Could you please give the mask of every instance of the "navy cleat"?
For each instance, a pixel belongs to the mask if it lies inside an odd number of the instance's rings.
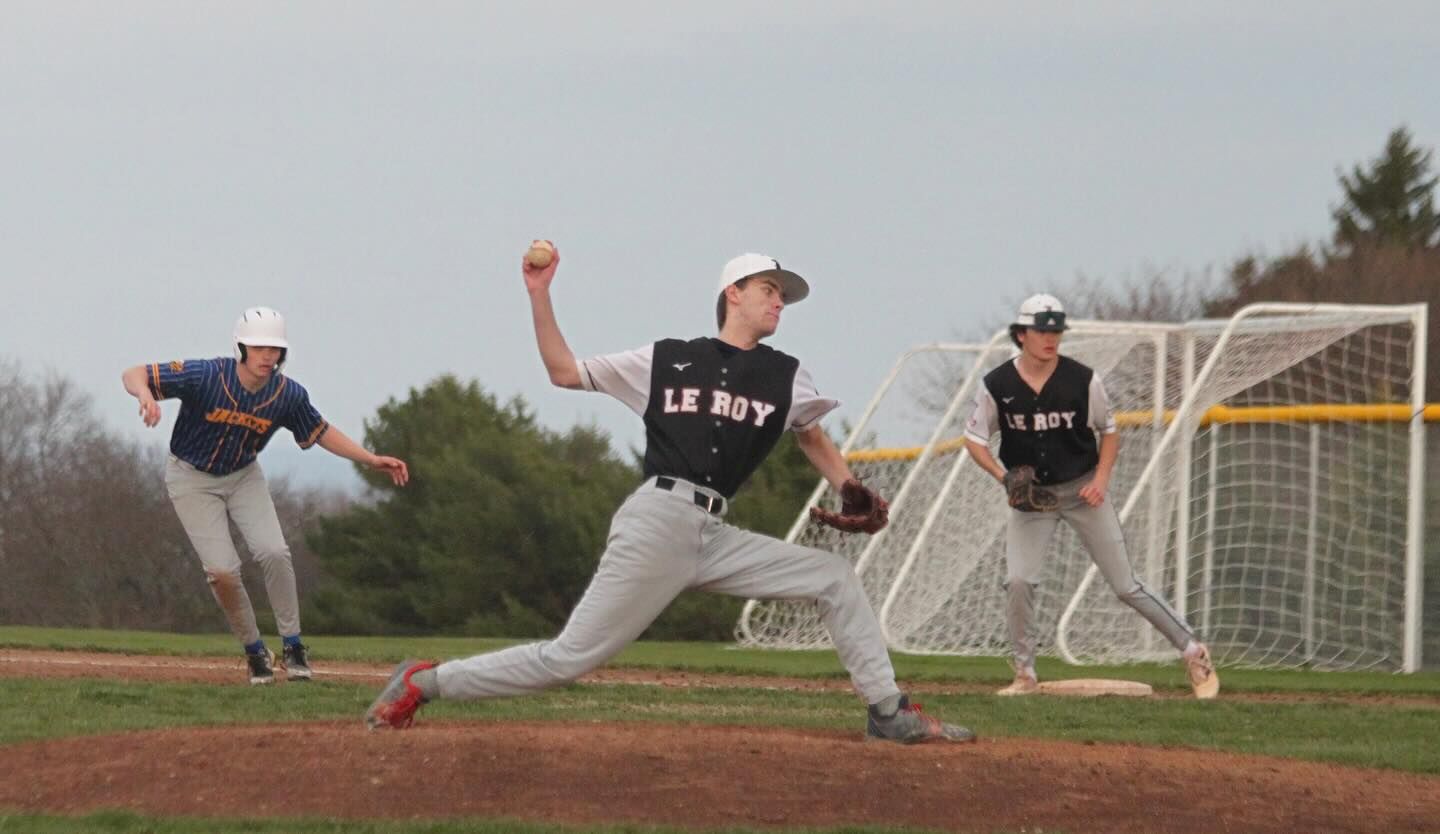
[[[294,681],[309,681],[312,677],[312,670],[308,662],[308,648],[302,643],[284,645],[282,655],[281,666],[286,672],[287,680]]]
[[[275,679],[273,669],[275,654],[267,648],[258,653],[246,653],[246,658],[249,674],[249,684],[254,685],[264,685],[274,683]]]

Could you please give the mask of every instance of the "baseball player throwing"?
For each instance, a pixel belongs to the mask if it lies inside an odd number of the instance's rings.
[[[1107,493],[1119,449],[1119,437],[1100,376],[1086,365],[1058,353],[1062,332],[1067,329],[1064,310],[1056,298],[1041,293],[1024,301],[1009,331],[1021,354],[986,375],[965,432],[967,450],[978,465],[1006,486],[1012,508],[1007,531],[1007,624],[1013,652],[1014,680],[999,695],[1025,695],[1038,691],[1033,634],[1034,596],[1049,543],[1062,518],[1075,530],[1113,591],[1164,635],[1182,653],[1196,698],[1209,699],[1218,694],[1219,682],[1208,652],[1183,617],[1146,587],[1135,574],[1128,557],[1120,522]],[[989,440],[1000,434],[999,463],[990,452]]]
[[[522,265],[540,355],[555,386],[610,394],[642,417],[647,430],[642,483],[616,512],[596,574],[557,638],[441,664],[402,662],[364,716],[370,728],[410,726],[417,708],[433,698],[474,699],[525,694],[567,683],[604,663],[639,636],[680,592],[693,588],[743,597],[815,600],[853,684],[869,705],[866,738],[903,742],[974,740],[972,732],[924,714],[899,690],[878,622],[853,568],[840,556],[735,528],[724,521],[731,498],[788,429],[819,473],[845,497],[846,514],[866,514],[874,523],[855,527],[873,533],[885,523],[885,503],[855,480],[844,459],[818,423],[839,403],[820,395],[799,360],[760,343],[777,331],[783,310],[808,296],[808,282],[767,256],[746,253],[726,264],[715,295],[719,337],[662,340],[630,351],[576,361],[557,324],[549,292],[560,257],[544,267]]]
[[[147,427],[160,422],[159,399],[178,398],[182,404],[172,434],[165,478],[168,494],[183,526],[202,563],[210,589],[246,653],[250,684],[273,683],[275,657],[261,639],[250,600],[242,580],[241,565],[228,526],[233,519],[263,572],[266,590],[283,643],[282,665],[289,680],[309,680],[312,674],[300,628],[298,597],[292,561],[257,455],[281,427],[290,431],[302,449],[317,445],[339,456],[387,473],[397,486],[408,482],[408,468],[402,460],[370,453],[320,417],[305,388],[279,371],[289,354],[283,317],[275,310],[261,307],[244,310],[233,330],[234,358],[181,360],[131,367],[121,375],[126,390],[139,401],[139,414]]]

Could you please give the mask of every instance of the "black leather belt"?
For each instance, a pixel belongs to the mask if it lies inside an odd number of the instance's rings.
[[[697,490],[693,490],[693,502],[708,513],[718,516],[724,514],[726,502],[724,498],[710,495]],[[691,491],[688,486],[682,485],[677,479],[660,475],[655,481],[656,487],[667,491],[676,492],[680,494]]]

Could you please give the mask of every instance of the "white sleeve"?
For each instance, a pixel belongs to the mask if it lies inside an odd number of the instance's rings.
[[[1096,431],[1104,435],[1116,433],[1117,427],[1114,415],[1111,411],[1108,396],[1098,373],[1093,373],[1089,389],[1089,426]]]
[[[599,356],[579,361],[577,365],[583,390],[605,393],[617,399],[639,415],[643,416],[649,401],[654,348],[652,344],[634,350]]]
[[[981,385],[976,395],[973,409],[965,428],[965,438],[983,445],[988,445],[990,440],[1000,429],[999,424],[998,411],[992,395],[985,386]]]
[[[838,400],[820,396],[808,371],[801,367],[796,370],[792,392],[791,404],[786,426],[793,431],[807,431],[817,425],[822,418],[841,404]]]

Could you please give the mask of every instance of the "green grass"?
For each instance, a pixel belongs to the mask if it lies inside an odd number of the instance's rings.
[[[976,729],[988,737],[1033,737],[1075,741],[1181,746],[1440,774],[1440,747],[1432,743],[1439,714],[1434,709],[1340,703],[1054,698],[1002,699],[987,695],[927,695],[925,709]],[[0,744],[59,737],[166,727],[327,720],[358,722],[376,687],[348,682],[318,681],[306,686],[216,687],[202,684],[20,679],[6,682],[0,702]],[[787,727],[860,732],[864,710],[853,695],[758,689],[678,689],[631,685],[575,685],[528,697],[470,702],[439,701],[425,708],[423,720],[542,720],[664,722]]]
[[[1237,700],[1040,698],[1002,699],[986,694],[925,695],[926,711],[975,728],[984,736],[1191,747],[1440,775],[1440,746],[1433,743],[1440,710],[1440,674],[1282,672],[1223,669],[1225,693],[1291,693],[1382,696],[1377,700]],[[200,684],[76,679],[7,679],[0,686],[0,744],[165,727],[337,720],[358,722],[377,687],[374,681],[318,680],[306,686],[218,687]],[[675,722],[804,728],[858,733],[863,723],[863,706],[848,692],[801,692],[764,689],[690,689],[629,685],[578,685],[523,698],[431,704],[421,715],[425,722],[528,720]],[[580,831],[668,833],[683,829],[649,826],[568,827],[493,820],[340,823],[322,820],[222,820],[142,817],[118,812],[87,816],[7,815],[0,810],[0,833],[147,832],[373,832],[381,834],[520,831],[524,834],[556,834]],[[834,652],[764,652],[712,644],[642,643],[629,648],[611,666],[764,676],[845,679]],[[2,647],[232,657],[238,652],[228,636],[3,627],[0,631]],[[367,638],[314,636],[315,659],[386,663],[408,656],[438,658],[466,656],[518,642],[460,638]],[[1000,684],[1009,678],[1001,659],[895,656],[897,672],[905,682]],[[1122,677],[1178,691],[1186,686],[1178,664],[1077,668],[1042,660],[1043,677]],[[901,829],[851,827],[806,831],[887,833]]]
[[[683,670],[700,673],[842,679],[848,677],[833,651],[782,652],[736,648],[727,644],[705,643],[646,642],[633,644],[611,662],[610,667]],[[1276,671],[1221,668],[1224,692],[1440,697],[1440,672],[1405,675],[1382,672],[1334,672]],[[158,632],[12,627],[0,627],[0,647],[205,656],[233,656],[239,652],[233,639],[225,634],[179,635]],[[526,641],[485,638],[435,637],[349,637],[307,636],[316,660],[393,663],[408,657],[446,659],[473,655]],[[1010,669],[1001,658],[893,655],[897,676],[904,682],[1001,684],[1009,681]],[[1162,689],[1181,691],[1188,688],[1179,663],[1074,667],[1048,658],[1039,662],[1041,679],[1104,677],[1141,681]],[[271,647],[278,647],[278,638],[270,638]]]

